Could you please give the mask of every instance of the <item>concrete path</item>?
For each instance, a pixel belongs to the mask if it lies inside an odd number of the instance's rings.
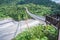
[[[10,22],[8,21],[10,20],[6,21],[2,20],[1,22],[0,20],[0,24],[2,23],[3,25],[0,25],[0,34],[0,40],[11,40],[13,38],[16,31],[16,30],[18,23],[18,22],[14,21],[14,23],[11,19]],[[17,34],[24,30],[26,28],[28,28],[26,22],[27,22],[29,27],[35,26],[39,24],[44,24],[46,23],[39,20],[28,19],[30,20],[25,21],[27,20],[21,21],[19,23],[19,26]],[[3,23],[4,23],[7,22],[9,23],[4,24]],[[12,22],[11,23],[11,21],[12,21]]]
[[[29,11],[27,7],[25,7],[27,14],[31,16],[29,17],[31,17],[36,20],[40,20],[45,22],[45,17],[44,16],[40,16],[33,14],[30,12]]]

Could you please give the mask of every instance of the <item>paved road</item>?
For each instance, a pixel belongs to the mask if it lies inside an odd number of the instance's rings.
[[[45,17],[44,16],[40,16],[33,14],[29,12],[27,7],[25,7],[27,14],[31,16],[33,19],[40,20],[45,22]]]
[[[11,40],[14,36],[15,31],[16,33],[16,27],[17,29],[18,22],[14,21],[15,22],[9,22],[9,19],[8,21],[4,20],[3,20],[1,21],[0,22],[1,23],[3,23],[8,22],[8,23],[1,25],[0,26],[0,40]],[[46,24],[44,22],[36,20],[30,19],[28,20],[27,21],[29,27],[35,26],[39,24]],[[24,30],[26,28],[28,28],[26,22],[25,24],[26,20],[24,21],[20,21],[19,24],[20,24],[18,30],[17,34]]]

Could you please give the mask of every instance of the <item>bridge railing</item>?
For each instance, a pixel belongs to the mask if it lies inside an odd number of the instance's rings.
[[[46,23],[51,24],[52,24],[57,27],[60,28],[60,20],[59,20],[55,18],[50,16],[46,16]]]

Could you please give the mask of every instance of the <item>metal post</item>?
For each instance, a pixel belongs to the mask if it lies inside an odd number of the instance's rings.
[[[60,29],[58,29],[58,40],[60,40]]]

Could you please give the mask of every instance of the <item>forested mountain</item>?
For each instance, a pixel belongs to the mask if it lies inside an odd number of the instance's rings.
[[[50,1],[52,0],[26,0],[18,2],[18,4],[27,4],[32,3],[38,5],[42,5],[53,8],[53,10],[58,9],[60,10],[60,5],[56,4],[57,3]]]
[[[14,4],[19,1],[21,0],[0,0],[0,5],[2,5],[13,4],[14,2]]]
[[[0,0],[0,18],[4,18],[8,16],[9,17],[11,17],[15,19],[16,20],[18,20],[19,17],[20,21],[22,19],[31,18],[27,16],[29,16],[26,12],[24,7],[27,7],[31,13],[41,16],[46,16],[44,15],[51,14],[60,13],[60,5],[56,4],[57,3],[50,1],[52,0]]]
[[[7,4],[5,5],[13,3],[11,4],[21,4],[19,5],[23,4],[27,4],[32,3],[38,5],[43,5],[48,7],[60,9],[60,5],[56,4],[57,3],[50,1],[52,0],[0,0],[0,4]]]

